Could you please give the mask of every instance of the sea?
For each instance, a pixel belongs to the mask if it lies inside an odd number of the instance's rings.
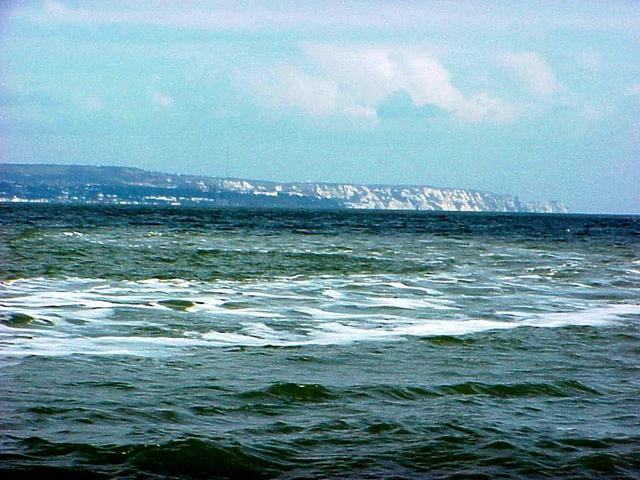
[[[431,212],[268,210],[168,207],[11,204],[0,204],[0,474],[2,478],[251,479],[640,478],[640,216],[623,216]]]

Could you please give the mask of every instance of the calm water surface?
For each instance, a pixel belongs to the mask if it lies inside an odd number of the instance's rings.
[[[568,216],[436,213],[276,211],[5,205],[0,205],[0,471],[20,479],[44,474],[58,478],[466,478],[640,478],[640,217]]]

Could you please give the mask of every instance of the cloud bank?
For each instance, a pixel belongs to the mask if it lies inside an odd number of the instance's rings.
[[[476,92],[466,96],[452,83],[449,72],[439,61],[427,53],[410,47],[377,45],[306,44],[302,46],[303,58],[301,62],[305,66],[286,64],[262,70],[245,82],[253,93],[265,104],[272,107],[292,107],[312,115],[321,116],[340,114],[371,118],[376,117],[376,110],[388,97],[398,92],[405,92],[415,107],[433,106],[464,121],[491,120],[501,122],[514,118],[518,112],[518,107],[486,92]]]
[[[421,30],[425,28],[434,29],[448,29],[454,24],[466,29],[484,28],[487,24],[496,29],[526,28],[532,25],[549,30],[560,28],[636,30],[640,25],[637,2],[615,2],[617,8],[593,10],[586,1],[586,9],[578,2],[574,5],[563,2],[522,2],[514,9],[505,8],[503,3],[458,1],[438,2],[427,2],[412,0],[367,2],[343,0],[327,0],[321,3],[321,8],[311,2],[245,0],[235,3],[222,0],[184,0],[177,2],[162,0],[121,0],[117,2],[46,0],[42,3],[44,15],[36,15],[40,20],[83,23],[156,25],[181,28],[189,27],[218,30],[289,28],[364,28]],[[547,15],[540,15],[541,8],[549,10]]]
[[[521,52],[517,53],[509,53],[502,55],[501,60],[503,65],[526,87],[533,93],[539,95],[547,96],[561,91],[564,87],[556,78],[554,73],[545,60],[538,54],[534,52]]]

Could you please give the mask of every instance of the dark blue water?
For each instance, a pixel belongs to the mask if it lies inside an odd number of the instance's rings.
[[[3,204],[0,213],[0,470],[13,478],[39,476],[101,478],[640,478],[640,217],[324,211],[170,209]]]

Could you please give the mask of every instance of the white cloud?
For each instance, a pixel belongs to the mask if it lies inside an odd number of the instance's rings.
[[[545,60],[538,54],[534,52],[520,52],[518,53],[510,53],[502,55],[500,59],[502,64],[514,74],[516,78],[524,84],[532,93],[540,95],[550,95],[560,91],[565,87],[557,80],[553,72]]]
[[[370,117],[375,117],[376,107],[387,97],[397,91],[405,91],[416,106],[433,105],[465,121],[478,121],[488,119],[496,121],[505,121],[517,115],[517,109],[506,102],[483,92],[466,97],[452,84],[449,73],[442,64],[427,53],[407,46],[308,44],[303,47],[306,63],[315,71],[313,75],[291,65],[279,67],[257,83],[257,95],[270,100],[272,104],[298,107],[314,115],[343,114]]]
[[[581,52],[576,58],[577,63],[589,69],[594,70],[600,68],[602,65],[602,57],[600,54],[592,52]]]
[[[276,66],[243,79],[253,90],[256,95],[268,106],[296,108],[315,116],[324,116],[342,113],[351,116],[362,117],[375,116],[375,111],[362,105],[355,104],[340,91],[337,83],[333,80],[314,75],[308,74],[296,66],[283,64]]]
[[[274,106],[295,107],[313,115],[326,115],[335,113],[338,106],[338,88],[335,82],[312,76],[292,65],[280,65],[251,79],[256,91],[265,103]]]
[[[462,101],[462,94],[451,84],[448,72],[441,64],[429,56],[412,51],[406,47],[397,47],[362,45],[316,45],[305,45],[304,50],[308,58],[327,76],[333,79],[355,97],[356,101],[371,104],[378,103],[391,93],[400,90],[407,91],[416,105],[432,104],[447,110],[453,109],[454,105]]]
[[[150,84],[148,88],[148,92],[151,100],[154,106],[163,109],[169,109],[173,104],[173,98],[159,89],[158,86],[161,81],[160,75],[156,74],[152,74],[150,77]]]
[[[173,104],[173,99],[166,94],[154,88],[150,90],[150,94],[153,104],[163,109],[170,108]]]
[[[102,110],[104,106],[104,103],[100,97],[96,95],[91,95],[83,99],[83,104],[86,109],[90,111],[96,112]]]
[[[56,16],[60,17],[68,15],[72,13],[72,10],[60,3],[56,1],[52,0],[46,0],[43,5],[45,12],[52,16]]]
[[[142,24],[176,27],[210,28],[215,29],[256,28],[258,20],[240,9],[234,10],[216,7],[207,9],[201,8],[207,4],[196,5],[190,5],[185,1],[184,8],[174,9],[167,8],[170,4],[163,2],[152,4],[143,4],[139,2],[124,2],[124,7],[105,7],[106,3],[102,5],[97,9],[67,7],[64,3],[54,0],[45,0],[44,5],[44,21],[54,20],[60,22],[106,24]]]
[[[627,95],[631,95],[636,96],[634,95],[640,96],[640,83],[637,83],[632,85],[626,90],[625,94]]]
[[[508,121],[514,118],[520,113],[520,109],[517,105],[511,104],[498,98],[493,97],[485,92],[481,92],[472,95],[459,105],[456,114],[461,118],[470,121],[478,121],[486,119],[491,119],[498,122]]]
[[[429,54],[406,46],[308,44],[303,46],[304,58],[298,62],[306,64],[306,69],[295,65],[287,64],[266,69],[251,76],[238,74],[237,78],[244,87],[248,87],[263,103],[271,107],[287,107],[296,108],[315,116],[341,115],[373,119],[377,118],[376,107],[387,97],[395,92],[404,91],[408,94],[416,107],[433,105],[465,121],[479,121],[483,120],[506,121],[516,116],[518,112],[516,107],[485,92],[481,92],[465,97],[451,82],[449,72]]]
[[[45,0],[42,19],[72,22],[129,23],[219,29],[258,29],[310,27],[336,29],[351,28],[429,31],[436,29],[466,32],[470,29],[488,28],[509,33],[514,29],[523,28],[539,31],[555,30],[559,28],[577,28],[589,30],[605,28],[635,30],[640,27],[638,2],[630,2],[594,12],[587,2],[560,9],[553,8],[549,13],[541,12],[538,3],[519,5],[517,16],[512,11],[492,2],[434,2],[381,0],[374,3],[348,0],[328,0],[321,2],[320,7],[314,2],[286,2],[255,0],[232,2],[221,0],[182,0],[178,2],[163,0],[120,0],[115,2],[69,2],[73,7],[68,7],[65,0]]]
[[[377,118],[377,113],[375,108],[358,105],[347,105],[343,108],[343,112],[348,115],[356,117],[360,117],[373,119]]]

